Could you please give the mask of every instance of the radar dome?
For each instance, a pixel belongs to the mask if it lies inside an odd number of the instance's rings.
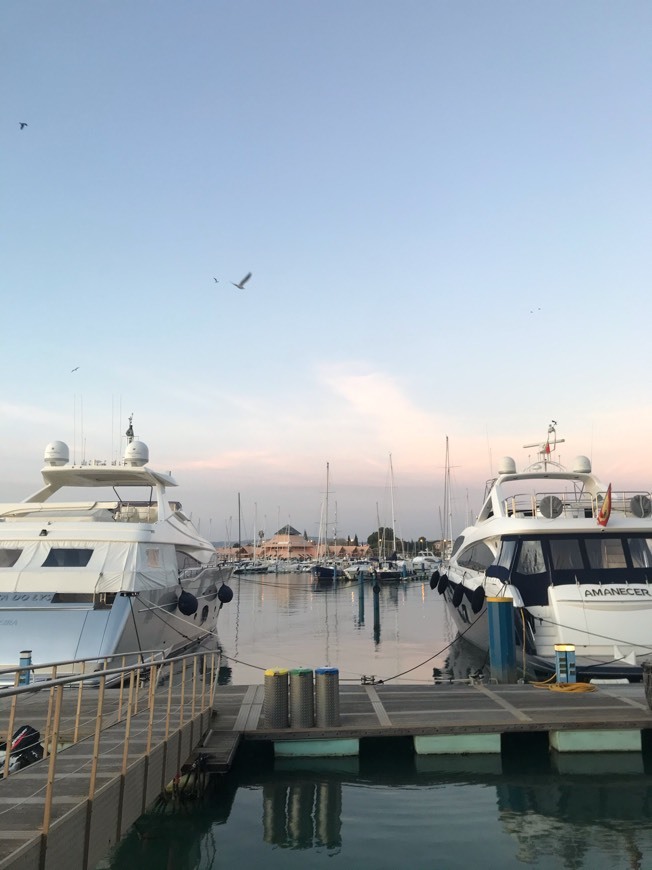
[[[573,466],[573,471],[576,473],[591,473],[591,463],[588,457],[581,455],[574,457]]]
[[[512,474],[516,473],[516,465],[513,457],[506,456],[501,458],[498,468],[498,473],[502,475],[503,474]]]
[[[136,440],[134,440],[127,444],[124,455],[125,464],[134,467],[138,467],[146,465],[149,460],[149,451],[147,445],[143,442]]]
[[[51,466],[61,466],[66,465],[69,461],[69,449],[66,443],[57,440],[49,443],[46,447],[44,453],[44,459],[45,463]]]

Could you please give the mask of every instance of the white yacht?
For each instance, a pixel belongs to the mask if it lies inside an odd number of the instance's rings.
[[[652,495],[647,491],[617,492],[593,475],[588,457],[577,456],[568,470],[554,458],[558,445],[554,420],[544,442],[524,446],[537,449],[536,461],[519,474],[511,457],[502,458],[497,479],[488,482],[485,501],[475,524],[465,529],[454,543],[450,557],[433,574],[430,585],[443,594],[460,634],[481,649],[488,650],[487,597],[507,597],[513,600],[518,662],[525,660],[528,677],[555,674],[555,644],[574,644],[578,679],[611,678],[641,679],[641,662],[652,654]]]
[[[42,488],[22,502],[0,505],[0,668],[17,665],[21,651],[31,651],[33,663],[120,655],[152,650],[168,655],[189,647],[214,634],[219,607],[233,595],[226,583],[232,567],[217,564],[215,547],[200,535],[177,501],[168,501],[167,489],[178,486],[170,473],[150,469],[148,447],[134,436],[130,420],[123,460],[70,463],[68,446],[59,440],[46,445]]]
[[[430,573],[439,568],[441,563],[441,559],[430,551],[420,551],[412,560],[412,567],[415,573]]]

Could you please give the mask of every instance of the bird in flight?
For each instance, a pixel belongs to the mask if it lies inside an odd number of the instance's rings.
[[[239,283],[231,282],[233,285],[239,289],[244,289],[244,286],[247,281],[252,277],[252,273],[250,271]]]
[[[29,125],[25,122],[19,122],[20,128],[21,130]]]
[[[78,370],[79,368],[79,366],[76,367],[71,370],[71,374],[72,373]]]
[[[219,283],[219,281],[215,276],[214,279],[215,283]]]

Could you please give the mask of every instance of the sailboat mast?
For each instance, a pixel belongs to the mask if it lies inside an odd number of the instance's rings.
[[[329,513],[329,506],[328,502],[329,496],[329,464],[327,461],[326,466],[326,482],[325,505],[325,523],[324,530],[325,552],[327,558],[329,554],[328,537]]]
[[[444,500],[443,533],[443,546],[444,554],[449,553],[449,540],[452,546],[452,517],[451,513],[450,480],[449,440],[446,435],[445,460]]]
[[[257,527],[257,503],[254,503],[254,522],[253,545],[253,564],[256,560],[256,549]]]
[[[238,491],[238,551],[242,550],[241,549],[241,511],[240,498],[240,494]]]
[[[391,512],[392,530],[393,542],[392,553],[396,553],[396,537],[395,520],[394,503],[393,480],[393,475],[392,456],[390,452],[389,456],[390,476],[390,492]]]
[[[384,558],[384,530],[381,530],[379,512],[378,502],[376,502],[377,525],[378,529],[378,557],[381,562]]]

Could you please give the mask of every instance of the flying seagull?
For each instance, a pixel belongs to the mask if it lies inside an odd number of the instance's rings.
[[[71,374],[72,373],[78,370],[79,368],[79,366],[76,367],[71,370]]]
[[[250,271],[239,283],[231,282],[233,285],[239,289],[244,289],[244,286],[247,281],[252,277],[252,273]]]
[[[26,127],[29,125],[25,122],[19,122],[21,130]]]
[[[214,279],[215,283],[219,283],[219,280],[218,279],[214,277]]]

